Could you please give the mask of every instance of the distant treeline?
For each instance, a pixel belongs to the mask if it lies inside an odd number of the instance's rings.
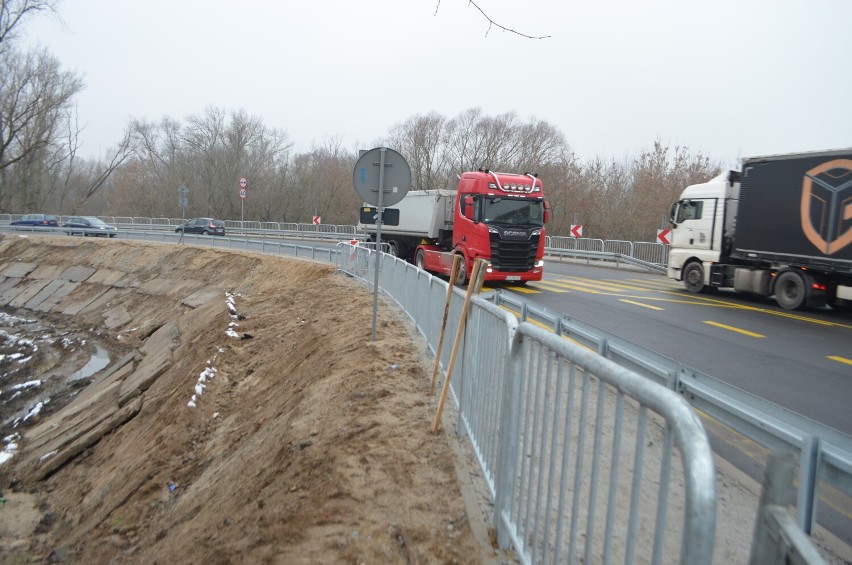
[[[403,154],[412,169],[412,189],[455,188],[458,174],[481,167],[503,172],[534,172],[543,180],[553,213],[549,234],[567,236],[572,223],[583,224],[585,237],[652,242],[671,204],[684,186],[713,177],[722,165],[686,147],[671,147],[657,140],[633,157],[578,159],[558,128],[537,119],[522,121],[513,111],[492,117],[473,107],[452,118],[435,113],[416,115],[392,127],[384,139],[376,140],[372,147],[343,148],[339,139],[329,139],[305,152],[296,152],[285,130],[267,127],[260,116],[210,107],[181,121],[166,117],[156,124],[130,119],[120,140],[95,159],[79,156],[81,126],[77,122],[75,96],[84,88],[81,76],[61,69],[60,61],[43,48],[21,50],[16,43],[22,23],[38,12],[56,12],[56,0],[0,0],[4,17],[0,19],[0,157],[0,212],[172,217],[207,215],[228,219],[287,222],[309,222],[317,214],[325,224],[355,224],[360,203],[351,183],[358,150],[385,145]],[[248,198],[241,202],[238,194],[239,177],[248,178]],[[181,186],[189,188],[188,206],[181,210],[178,195]]]

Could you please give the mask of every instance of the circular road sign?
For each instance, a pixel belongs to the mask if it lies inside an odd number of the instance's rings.
[[[374,148],[364,153],[357,161],[353,173],[353,183],[356,191],[363,201],[373,206],[379,206],[379,175],[382,158],[382,152],[384,152],[384,174],[382,180],[382,207],[392,206],[402,200],[409,190],[411,182],[411,174],[409,165],[399,153],[389,148]]]
[[[239,180],[239,185],[241,189],[245,189],[247,186],[247,180],[245,177],[241,177]]]
[[[245,199],[247,195],[247,190],[244,188],[240,188],[239,193],[239,195],[241,199]]]

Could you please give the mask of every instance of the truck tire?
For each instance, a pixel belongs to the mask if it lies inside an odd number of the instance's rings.
[[[466,261],[464,255],[460,253],[461,259],[459,269],[456,280],[453,283],[459,286],[464,286],[467,282],[467,276]]]
[[[800,274],[795,271],[786,271],[779,275],[776,281],[774,289],[775,297],[778,304],[783,308],[789,310],[795,310],[799,309],[806,303],[807,297],[807,289],[804,278]]]
[[[390,240],[388,243],[388,253],[396,258],[400,256],[399,250],[399,246],[398,242],[394,240]]]
[[[700,293],[705,290],[704,277],[704,269],[700,262],[692,261],[683,269],[683,280],[686,290],[692,293]]]
[[[415,256],[415,266],[419,269],[424,270],[425,258],[425,254],[422,249],[418,249]]]

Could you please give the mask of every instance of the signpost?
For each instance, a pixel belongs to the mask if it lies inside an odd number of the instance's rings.
[[[178,190],[179,202],[179,206],[182,210],[182,219],[186,218],[185,217],[185,210],[188,205],[188,198],[189,190],[186,185],[181,185]]]
[[[239,182],[239,196],[241,200],[241,228],[243,227],[244,215],[244,202],[247,195],[247,179],[244,177],[240,177]]]
[[[659,243],[666,245],[671,243],[669,238],[671,230],[669,229],[657,229],[657,239]]]
[[[571,236],[579,238],[580,237],[582,237],[583,230],[583,226],[580,224],[575,224],[577,225],[572,225],[570,226],[570,230]]]
[[[376,206],[377,210],[376,221],[376,249],[372,330],[372,341],[376,341],[376,329],[380,260],[382,215],[384,206],[392,206],[402,200],[409,190],[411,182],[411,173],[408,162],[397,152],[384,146],[363,152],[356,163],[353,173],[353,182],[355,190],[365,203]]]

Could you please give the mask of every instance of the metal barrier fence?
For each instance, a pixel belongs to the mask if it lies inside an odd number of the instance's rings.
[[[817,485],[833,486],[846,495],[852,494],[852,439],[841,433],[739,390],[713,378],[564,315],[537,308],[509,294],[499,292],[492,295],[493,305],[476,297],[471,316],[485,316],[478,311],[492,311],[493,319],[472,317],[472,323],[486,347],[488,362],[470,357],[466,346],[462,346],[461,370],[453,385],[453,395],[462,415],[459,425],[459,432],[470,437],[492,494],[496,498],[496,478],[513,476],[497,462],[503,460],[495,446],[506,440],[493,402],[502,402],[503,388],[462,387],[461,383],[474,383],[480,373],[485,384],[492,384],[486,377],[500,372],[510,357],[509,348],[499,349],[506,334],[522,339],[530,324],[520,323],[503,308],[515,309],[522,319],[552,327],[555,337],[563,336],[600,353],[623,369],[641,376],[651,384],[665,385],[697,408],[756,442],[771,449],[781,448],[800,453],[796,523],[800,529],[808,533],[815,517]],[[337,264],[342,270],[368,281],[373,280],[371,257],[366,248],[341,242],[334,247],[319,247],[283,242],[279,240],[185,235],[181,237],[170,230],[137,230],[120,232],[120,237],[136,236],[149,241],[169,243],[184,242],[226,249],[249,249],[262,252],[326,260]],[[441,330],[436,305],[444,300],[447,283],[393,257],[385,256],[380,285],[411,317],[433,351]],[[527,562],[553,547],[552,530],[546,516],[544,530],[540,530],[541,520],[527,520],[517,524],[513,513],[500,510],[497,517],[509,516],[499,532],[529,551],[521,556]],[[557,351],[552,355],[569,359],[564,370],[590,376],[590,383],[612,383],[581,363],[571,367],[570,355]],[[461,313],[461,293],[455,288],[448,328],[457,323]],[[594,529],[580,532],[587,539],[600,529],[594,519],[587,519]],[[55,229],[23,226],[22,230],[38,233],[52,233]],[[441,364],[446,370],[449,362],[449,347],[442,351]],[[612,392],[608,387],[604,404],[610,414]],[[670,439],[651,438],[650,445],[668,444]],[[668,454],[662,460],[675,467],[679,461]],[[597,419],[587,411],[583,427]],[[676,493],[667,497],[668,504],[679,503]],[[807,537],[798,537],[797,545],[807,545]],[[0,215],[0,230],[10,230]],[[663,553],[673,557],[666,542]],[[609,459],[610,469],[617,466],[615,459]],[[629,399],[620,400],[635,410]],[[541,341],[546,349],[548,339],[542,336]],[[497,333],[486,335],[486,327]],[[520,499],[520,495],[513,495],[510,500]],[[616,419],[619,400],[616,395]],[[685,540],[689,532],[688,527],[683,534]],[[562,547],[564,537],[556,545]],[[534,334],[527,341],[538,339]],[[598,476],[593,470],[588,476]],[[658,547],[655,534],[654,548]],[[473,339],[468,333],[465,340]],[[548,398],[556,398],[552,392]]]
[[[653,242],[637,242],[554,236],[546,236],[545,246],[552,253],[559,255],[563,252],[574,252],[600,254],[590,256],[606,260],[633,259],[649,265],[666,266],[669,246]],[[354,225],[312,224],[231,220],[224,220],[226,228],[245,235],[313,235],[319,237],[356,237],[363,240],[365,234]],[[185,219],[111,216],[98,216],[105,222],[127,229],[144,226],[151,229],[169,229],[184,223]],[[23,214],[0,214],[0,223],[6,223],[19,218]],[[66,216],[57,216],[61,222]],[[566,253],[562,255],[571,255],[574,253]]]
[[[479,296],[473,298],[450,389],[459,413],[458,432],[469,438],[494,500],[494,522],[500,546],[513,545],[522,563],[557,562],[671,562],[679,555],[679,563],[712,563],[715,520],[715,474],[708,439],[695,413],[681,396],[577,345],[528,323],[519,323],[516,317]],[[394,257],[383,255],[379,276],[380,287],[408,313],[434,353],[437,348],[447,282]],[[338,269],[369,282],[375,277],[375,252],[364,247],[339,244]],[[448,317],[449,336],[462,315],[464,294],[455,288]],[[441,364],[446,371],[452,352],[442,347]]]

